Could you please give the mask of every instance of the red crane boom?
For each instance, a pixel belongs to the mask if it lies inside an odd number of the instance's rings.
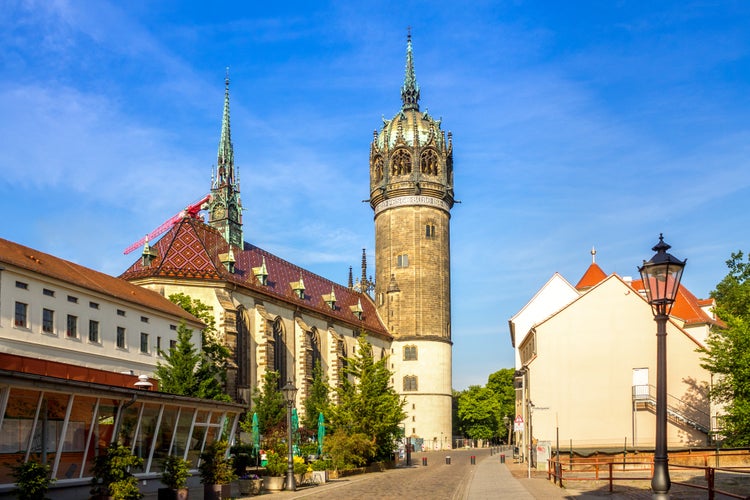
[[[211,198],[209,193],[198,201],[188,206],[183,210],[173,216],[142,238],[129,246],[124,251],[125,255],[129,254],[144,245],[144,244],[147,239],[150,241],[156,238],[166,232],[178,222],[182,219],[186,217],[196,218],[201,208]]]

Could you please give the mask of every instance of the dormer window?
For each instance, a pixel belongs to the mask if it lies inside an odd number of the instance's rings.
[[[358,304],[354,306],[350,306],[350,309],[355,316],[360,320],[362,319],[363,311],[360,298],[359,300],[358,298]]]
[[[300,299],[304,299],[305,295],[305,286],[301,274],[299,281],[295,282],[291,282],[290,285],[295,295]]]
[[[336,300],[335,292],[334,291],[333,286],[330,294],[324,294],[323,297],[324,302],[330,307],[330,308],[335,310]]]
[[[262,286],[266,286],[267,284],[268,273],[266,267],[265,257],[263,257],[261,266],[252,268],[253,273],[258,281]]]
[[[234,273],[235,263],[236,262],[233,253],[231,246],[228,253],[224,253],[219,255],[219,259],[224,265],[228,272]]]

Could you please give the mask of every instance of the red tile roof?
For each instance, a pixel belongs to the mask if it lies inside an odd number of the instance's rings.
[[[374,303],[369,296],[333,282],[284,260],[273,254],[246,242],[243,250],[234,252],[234,273],[230,273],[220,260],[220,255],[229,253],[229,245],[219,232],[199,219],[186,217],[179,222],[158,241],[151,246],[158,254],[148,267],[144,267],[140,258],[122,274],[121,278],[132,280],[149,277],[210,280],[232,282],[257,294],[265,295],[285,302],[294,307],[298,307],[330,317],[356,328],[362,327],[371,332],[391,337],[377,315]],[[266,285],[261,285],[253,273],[253,268],[262,266],[264,257],[268,276]],[[300,281],[300,276],[305,284],[304,298],[298,298],[289,283]],[[336,298],[335,309],[331,309],[323,300],[323,295],[329,295],[333,288]],[[360,321],[351,310],[349,306],[356,306],[361,303],[363,313]]]
[[[703,305],[714,305],[713,299],[699,299],[681,284],[678,290],[676,298],[669,315],[683,320],[686,325],[709,324],[724,325],[719,319],[713,317],[705,312],[701,307]],[[631,286],[638,292],[643,294],[645,289],[642,280],[633,280]]]
[[[156,292],[132,284],[122,279],[111,276],[31,248],[0,238],[0,262],[72,284],[81,288],[130,303],[147,307],[195,323],[201,323],[198,319],[191,315]]]
[[[575,287],[578,291],[588,289],[596,285],[605,279],[606,279],[607,275],[596,263],[592,263],[586,271]]]

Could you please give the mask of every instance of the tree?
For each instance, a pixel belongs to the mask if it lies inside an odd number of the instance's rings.
[[[472,439],[481,439],[488,440],[497,436],[499,427],[498,418],[500,411],[500,405],[494,392],[490,389],[476,385],[473,385],[461,393],[458,400],[458,416],[462,423],[461,427],[466,436]]]
[[[321,411],[325,414],[330,404],[328,385],[321,366],[317,361],[313,370],[313,378],[308,397],[304,400],[303,404],[305,411],[303,423],[303,427],[309,430],[313,430],[317,429],[319,414]]]
[[[359,434],[366,436],[373,445],[373,456],[364,458],[368,461],[389,458],[395,447],[395,442],[401,434],[400,423],[405,417],[403,409],[405,402],[390,385],[392,374],[387,366],[387,356],[375,362],[371,344],[367,341],[362,331],[358,338],[358,345],[353,357],[347,358],[342,382],[337,389],[338,404],[329,410],[333,434],[342,433],[353,438]]]
[[[514,379],[515,369],[508,369],[502,369],[489,375],[486,387],[494,393],[499,405],[498,413],[496,416],[497,422],[500,427],[498,430],[497,437],[506,439],[508,442],[508,427],[503,418],[507,417],[513,421],[515,414],[515,394]]]
[[[196,368],[201,362],[201,355],[192,342],[193,331],[187,327],[183,320],[177,328],[177,341],[174,347],[170,348],[166,353],[162,352],[165,363],[158,362],[155,375],[160,381],[159,391],[180,395],[195,396],[199,393],[199,382],[196,372]]]
[[[272,429],[278,428],[281,424],[285,423],[286,413],[285,401],[282,394],[278,388],[278,383],[280,375],[277,371],[267,371],[263,378],[263,383],[261,388],[255,388],[253,399],[253,407],[258,416],[259,428],[260,434],[264,435],[269,434]],[[251,422],[246,421],[242,429],[247,432],[251,432]],[[250,414],[248,412],[248,418],[252,418]]]
[[[206,325],[201,334],[201,360],[196,366],[195,375],[198,382],[195,393],[190,396],[225,401],[231,401],[230,396],[225,393],[226,379],[226,366],[231,354],[229,350],[224,344],[215,326],[215,321],[211,308],[199,300],[183,293],[171,294],[168,299],[199,319]]]
[[[717,314],[726,324],[726,328],[713,329],[707,340],[702,366],[716,375],[710,395],[714,402],[724,403],[726,414],[723,423],[723,433],[727,446],[750,446],[750,261],[743,263],[743,253],[738,251],[726,262],[729,272],[710,295],[717,301]]]

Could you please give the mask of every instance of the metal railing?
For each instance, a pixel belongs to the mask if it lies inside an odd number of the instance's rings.
[[[711,417],[709,413],[688,403],[683,400],[668,393],[667,398],[667,416],[674,421],[680,422],[708,435],[711,430]],[[649,405],[656,407],[655,388],[652,384],[647,385],[636,385],[632,387],[632,397],[634,402]]]

